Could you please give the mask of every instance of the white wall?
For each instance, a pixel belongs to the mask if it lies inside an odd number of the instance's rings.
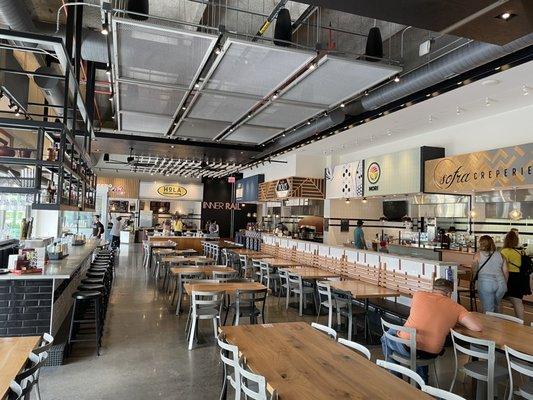
[[[285,161],[288,163],[265,163],[265,165],[257,168],[244,170],[242,175],[245,177],[261,174],[265,174],[265,181],[271,181],[289,177],[323,178],[324,178],[324,170],[326,166],[326,157],[313,155],[295,154],[285,156],[276,158],[274,160]]]
[[[32,210],[32,216],[34,219],[32,237],[59,237],[60,232],[59,231],[60,217],[59,219],[60,212],[51,210]]]
[[[531,142],[533,138],[533,105],[488,117],[451,126],[419,135],[390,142],[386,144],[346,154],[340,156],[340,163],[344,163],[422,146],[431,146],[444,147],[447,156],[449,156],[522,144]]]

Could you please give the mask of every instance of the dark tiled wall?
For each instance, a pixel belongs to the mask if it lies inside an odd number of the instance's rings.
[[[20,336],[39,335],[50,330],[50,320],[52,308],[52,300],[53,280],[45,280],[29,279],[27,280],[0,280],[0,336]]]

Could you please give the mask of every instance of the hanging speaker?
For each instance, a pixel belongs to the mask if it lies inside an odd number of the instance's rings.
[[[376,62],[383,57],[383,44],[381,35],[379,27],[374,27],[370,29],[367,39],[365,55],[367,56],[366,60]]]
[[[279,12],[277,16],[275,28],[274,33],[274,43],[275,45],[287,47],[290,46],[290,42],[292,41],[292,25],[290,13],[288,9],[282,8]]]
[[[137,13],[149,15],[149,1],[147,0],[130,0],[128,1],[127,10],[129,11]],[[149,18],[146,16],[142,16],[133,14],[129,14],[129,15],[132,19],[139,20],[146,20]]]
[[[103,156],[103,161],[108,162],[110,159],[110,157],[108,153],[105,153]]]

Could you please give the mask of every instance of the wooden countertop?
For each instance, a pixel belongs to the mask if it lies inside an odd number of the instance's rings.
[[[187,294],[191,295],[193,291],[203,291],[210,292],[223,291],[229,294],[235,293],[237,289],[244,290],[261,290],[267,287],[257,282],[220,282],[218,283],[196,283],[192,284],[188,283],[184,285]]]
[[[373,400],[402,400],[431,399],[431,397],[398,378],[352,350],[332,340],[322,333],[317,331],[305,322],[294,322],[258,325],[224,326],[220,327],[228,342],[237,346],[244,357],[247,365],[254,372],[265,376],[269,391],[277,390],[279,398],[285,400],[328,400],[332,399]]]
[[[395,290],[365,282],[356,280],[346,280],[344,281],[331,281],[331,287],[337,289],[343,290],[351,293],[354,298],[376,298],[393,297],[397,297],[401,295],[401,293]]]
[[[0,399],[3,399],[9,391],[9,387],[11,382],[24,366],[29,354],[38,344],[40,340],[40,336],[28,336],[26,337],[6,337],[0,338]]]
[[[498,349],[503,349],[505,345],[519,351],[533,356],[533,327],[526,325],[522,325],[496,317],[475,312],[475,316],[481,321],[483,327],[482,331],[478,332],[472,331],[462,326],[456,326],[454,329],[459,333],[476,338],[487,340],[491,340],[495,342]]]
[[[61,260],[50,260],[48,264],[46,264],[41,274],[36,274],[16,275],[11,273],[2,275],[0,275],[0,280],[18,280],[41,279],[69,279],[72,275],[79,267],[92,253],[97,247],[104,242],[100,240],[94,240],[88,239],[85,245],[81,246],[69,246],[69,256]]]
[[[293,268],[289,268],[283,269],[291,274],[297,275],[304,279],[323,279],[327,278],[338,277],[339,274],[327,271],[319,268],[311,267],[297,267]]]

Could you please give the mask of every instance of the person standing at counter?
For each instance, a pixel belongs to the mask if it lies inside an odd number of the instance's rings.
[[[112,249],[117,248],[120,246],[120,239],[121,223],[122,217],[118,216],[113,222],[113,225],[111,231],[111,238],[112,236],[111,244]]]
[[[354,247],[357,249],[367,250],[367,248],[363,230],[362,227],[364,223],[360,218],[357,222],[357,226],[354,231]]]
[[[516,230],[510,230],[504,238],[504,244],[501,253],[507,261],[509,273],[509,277],[507,285],[507,293],[506,295],[513,305],[516,318],[524,319],[524,307],[522,299],[524,295],[531,295],[530,280],[529,274],[521,272],[522,260],[522,253],[517,249],[519,245],[519,239]]]
[[[173,230],[175,235],[177,236],[181,236],[183,231],[183,223],[179,215],[174,219],[173,224]]]
[[[101,238],[104,233],[104,227],[100,220],[100,215],[94,215],[93,217],[92,232],[92,237],[94,238],[101,239]]]
[[[508,274],[507,263],[500,253],[496,251],[496,247],[492,237],[486,235],[482,235],[479,241],[479,251],[474,257],[473,269],[477,272],[473,281],[478,280],[478,290],[483,312],[499,312],[500,304],[507,290],[507,284]]]

